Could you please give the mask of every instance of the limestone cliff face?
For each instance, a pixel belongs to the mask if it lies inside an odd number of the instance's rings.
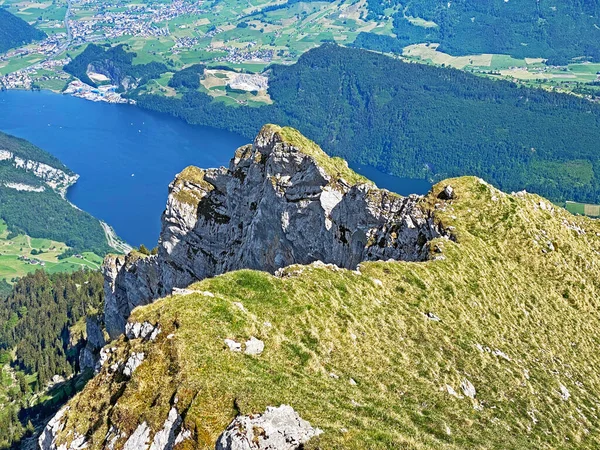
[[[10,161],[14,167],[30,172],[39,178],[51,188],[64,196],[68,188],[76,182],[79,176],[75,174],[70,174],[60,169],[38,161],[24,159],[7,150],[0,149],[0,161]],[[25,188],[17,186],[6,186],[21,190],[36,190]]]
[[[274,273],[277,269],[293,264],[308,264],[318,260],[347,268],[355,268],[361,261],[390,259],[416,261],[427,258],[427,242],[441,233],[419,206],[420,196],[402,197],[378,188],[372,183],[352,172],[342,160],[328,157],[313,143],[294,130],[266,125],[252,144],[238,149],[228,168],[203,170],[189,166],[171,183],[166,208],[163,214],[158,255],[146,257],[136,254],[107,257],[104,267],[106,300],[105,321],[109,334],[114,338],[124,331],[126,320],[133,308],[171,293],[174,288],[182,288],[198,280],[241,268],[257,269]]]

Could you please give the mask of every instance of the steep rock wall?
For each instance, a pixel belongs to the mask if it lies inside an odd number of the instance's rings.
[[[27,160],[14,155],[11,151],[0,149],[0,161],[9,161],[15,167],[32,173],[43,181],[54,190],[64,196],[68,188],[76,182],[79,176],[75,174],[69,174],[62,170],[51,166],[47,164],[32,160]]]

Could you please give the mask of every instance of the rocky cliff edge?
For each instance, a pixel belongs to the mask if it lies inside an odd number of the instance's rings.
[[[133,252],[125,256],[109,256],[104,265],[106,301],[105,322],[110,336],[114,338],[124,331],[127,318],[135,306],[147,304],[199,280],[242,268],[256,269],[273,273],[278,269],[293,264],[308,264],[315,261],[334,264],[344,268],[355,268],[360,262],[370,260],[396,260],[417,261],[426,259],[428,253],[426,243],[443,233],[419,206],[420,196],[403,197],[377,187],[371,182],[349,169],[345,161],[329,157],[315,144],[293,129],[266,124],[252,144],[239,148],[227,168],[202,170],[196,167],[189,167],[182,171],[170,185],[167,205],[163,214],[158,255],[146,256]]]

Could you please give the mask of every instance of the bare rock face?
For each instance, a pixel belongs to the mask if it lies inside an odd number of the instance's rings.
[[[216,450],[292,450],[301,449],[312,438],[321,434],[321,430],[313,428],[308,421],[302,419],[292,407],[287,405],[282,405],[278,407],[268,407],[265,413],[251,416],[237,416],[219,438],[216,445]]]
[[[105,338],[101,326],[95,317],[88,317],[86,320],[86,335],[87,337],[85,346],[80,353],[79,359],[80,370],[90,369],[94,369],[99,359],[100,350],[105,344]]]
[[[309,264],[318,260],[345,268],[355,268],[361,261],[390,259],[414,261],[427,259],[427,242],[441,233],[418,205],[420,196],[402,197],[377,187],[348,169],[343,161],[328,157],[324,152],[293,129],[266,125],[252,144],[238,149],[228,168],[204,170],[190,166],[179,174],[169,187],[167,206],[163,214],[158,255],[152,256],[133,254],[107,257],[104,266],[106,303],[105,324],[112,339],[125,331],[126,320],[132,309],[172,293],[173,289],[186,287],[196,281],[230,271],[245,268],[274,272],[278,269],[293,264]]]

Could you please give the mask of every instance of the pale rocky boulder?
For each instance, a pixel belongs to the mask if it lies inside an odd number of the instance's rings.
[[[236,417],[217,440],[216,450],[294,450],[301,449],[309,440],[322,433],[321,430],[313,428],[308,421],[302,419],[292,407],[287,405],[282,405],[278,407],[267,407],[264,414]]]

